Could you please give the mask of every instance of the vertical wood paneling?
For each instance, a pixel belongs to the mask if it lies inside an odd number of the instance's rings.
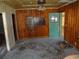
[[[47,10],[49,9],[43,11],[35,10],[16,10],[16,20],[17,24],[16,22],[18,33],[17,31],[17,35],[18,39],[21,39],[33,37],[48,37],[49,28],[48,30],[49,26],[48,23],[49,25],[48,14],[48,13],[58,11],[56,10],[51,9]],[[44,25],[35,27],[33,31],[28,31],[28,29],[25,24],[25,20],[27,16],[28,17],[29,16],[36,16],[34,17],[39,16],[41,16],[45,18],[45,20],[46,24]]]
[[[76,46],[76,43],[78,46],[77,41],[77,37],[78,27],[79,21],[78,23],[79,18],[78,20],[79,15],[78,17],[79,11],[79,4],[78,6],[79,2],[78,1],[74,3],[73,3],[59,9],[61,11],[65,12],[65,32],[64,30],[65,36],[65,40],[72,44],[72,45]]]
[[[77,27],[76,34],[76,46],[79,50],[79,1],[76,3],[78,3],[77,6],[78,4],[77,9],[78,7],[77,12],[77,24],[76,29]]]

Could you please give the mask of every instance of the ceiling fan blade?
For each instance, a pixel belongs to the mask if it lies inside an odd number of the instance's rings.
[[[62,3],[66,3],[78,1],[76,0],[59,0],[58,2]]]

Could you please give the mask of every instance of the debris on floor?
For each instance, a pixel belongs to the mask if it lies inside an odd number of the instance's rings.
[[[64,57],[65,57],[72,54],[73,53],[74,54],[78,54],[77,53],[79,54],[79,53],[75,48],[65,48],[65,46],[61,44],[59,45],[60,44],[56,44],[58,47],[54,46],[55,44],[51,43],[53,44],[49,44],[45,42],[31,42],[33,41],[29,42],[27,44],[27,42],[23,44],[18,47],[17,47],[11,51],[6,54],[6,57],[5,55],[3,59],[27,59],[25,58],[30,59],[64,59]],[[70,50],[69,51],[69,49],[70,49]],[[69,52],[70,52],[70,53],[69,54]],[[75,52],[76,53],[74,53],[74,52]]]

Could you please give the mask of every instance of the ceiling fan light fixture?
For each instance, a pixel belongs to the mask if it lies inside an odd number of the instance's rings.
[[[40,6],[37,10],[42,11],[46,10],[46,8],[44,7],[41,8]]]

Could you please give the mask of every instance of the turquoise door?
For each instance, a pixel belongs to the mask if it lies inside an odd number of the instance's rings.
[[[49,37],[54,38],[59,38],[60,34],[60,29],[59,31],[60,24],[60,20],[59,13],[49,13]]]

